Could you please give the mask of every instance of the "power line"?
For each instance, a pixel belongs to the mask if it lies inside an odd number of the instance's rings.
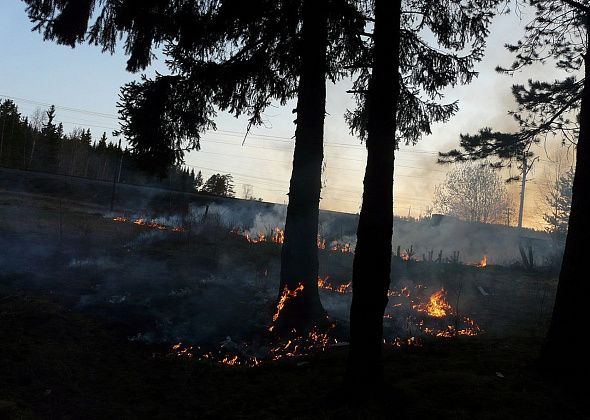
[[[13,100],[48,107],[53,105],[57,109],[100,117],[118,120],[118,116],[116,115],[80,108],[51,104],[31,99],[23,98],[4,94],[0,94],[0,97],[2,97]],[[249,138],[250,137],[257,138],[261,138],[284,143],[293,143],[295,138],[289,137],[273,135],[253,133],[248,133]],[[326,141],[323,145],[330,147],[339,147],[359,149],[365,149],[365,147],[359,144],[359,145]],[[236,136],[243,138],[247,133],[231,130],[218,129],[213,132]],[[421,149],[423,150],[400,150],[398,151],[406,153],[431,154],[438,154],[438,151]],[[101,128],[106,128],[116,130],[117,128],[102,126],[95,126]],[[67,123],[74,124],[77,124],[73,122],[69,122],[63,121]]]

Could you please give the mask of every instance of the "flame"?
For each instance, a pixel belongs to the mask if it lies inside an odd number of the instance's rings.
[[[275,227],[271,236],[271,242],[281,244],[284,242],[284,230],[279,228],[280,227]]]
[[[452,307],[446,300],[447,293],[442,287],[440,290],[432,294],[429,299],[428,303],[421,303],[413,305],[413,308],[420,312],[425,312],[432,317],[441,318],[451,314]]]
[[[227,356],[222,359],[221,363],[224,364],[231,366],[233,366],[239,364],[238,359],[238,355],[235,355],[231,358]]]
[[[233,228],[230,232],[231,234],[241,236],[245,238],[247,242],[252,243],[270,242],[280,244],[284,244],[285,236],[284,230],[277,226],[270,231],[270,236],[262,232],[258,232],[256,235],[252,235],[249,231],[244,231],[240,228]],[[317,248],[321,250],[329,249],[335,252],[348,253],[353,253],[352,247],[350,243],[341,243],[337,241],[332,241],[329,247],[326,239],[323,238],[318,234],[316,242]]]
[[[332,241],[330,248],[332,251],[337,252],[347,253],[351,253],[353,252],[350,243],[341,243],[337,241]]]
[[[297,287],[293,291],[289,290],[287,286],[284,287],[283,292],[277,304],[276,311],[272,318],[273,323],[276,322],[279,317],[280,313],[284,307],[287,300],[298,295],[304,288],[303,284],[299,283]],[[272,329],[269,330],[272,331]]]
[[[271,230],[269,238],[264,232],[257,232],[256,236],[252,236],[249,231],[243,231],[239,228],[235,228],[230,231],[230,233],[236,235],[241,236],[245,238],[247,242],[252,243],[256,243],[269,242],[281,244],[284,242],[284,229],[278,228],[278,226]]]
[[[192,358],[193,356],[193,347],[191,346],[183,346],[183,344],[184,343],[180,342],[172,346],[172,354],[177,357],[183,357]]]
[[[336,287],[327,280],[331,277],[327,276],[323,279],[318,276],[318,287],[323,289],[332,291],[340,294],[351,293],[352,291],[352,281],[346,284],[342,284]]]
[[[324,351],[329,347],[338,343],[338,341],[330,335],[329,331],[320,331],[317,327],[313,327],[306,335],[296,336],[287,340],[286,342],[280,343],[271,348],[272,360],[278,360],[287,357],[295,357],[313,353],[319,351]],[[335,324],[331,324],[330,328],[335,328]],[[296,335],[296,330],[292,332]]]
[[[477,265],[477,267],[481,268],[485,268],[487,265],[487,257],[485,254]]]
[[[401,296],[408,297],[410,296],[410,292],[408,288],[406,287],[401,288],[399,291],[390,289],[387,294],[388,297],[397,297]]]
[[[141,218],[136,219],[132,220],[126,217],[120,216],[112,218],[113,221],[121,223],[132,223],[136,225],[147,227],[152,229],[161,230],[170,230],[174,232],[185,232],[186,228],[179,226],[170,226],[155,222],[154,220],[149,221],[145,219]]]

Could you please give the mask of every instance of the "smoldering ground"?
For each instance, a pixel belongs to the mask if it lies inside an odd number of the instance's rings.
[[[253,235],[284,225],[284,206],[240,206],[241,201],[188,206],[185,212],[133,210],[99,214],[48,202],[21,199],[20,206],[6,200],[2,208],[2,262],[5,268],[3,285],[13,290],[50,294],[74,310],[90,314],[106,322],[126,339],[151,344],[186,342],[205,347],[215,347],[230,340],[235,343],[256,341],[269,325],[279,291],[280,244],[269,242],[249,243],[243,235],[245,231]],[[489,266],[484,269],[450,260],[451,251],[459,247],[463,261],[478,260],[485,251],[493,258],[494,246],[505,250],[511,243],[510,235],[493,245],[493,228],[469,229],[458,221],[444,220],[437,225],[427,221],[396,223],[394,242],[403,238],[412,244],[417,259],[438,245],[444,250],[441,261],[405,261],[395,256],[392,262],[392,292],[384,321],[386,341],[420,335],[419,323],[442,332],[449,324],[468,316],[487,334],[498,335],[541,331],[546,322],[554,293],[555,277],[539,268],[530,272],[518,266]],[[321,300],[329,316],[338,326],[334,333],[340,341],[346,341],[348,315],[351,298],[350,287],[340,292],[334,290],[349,284],[353,258],[353,252],[332,251],[328,246],[320,251],[320,277],[332,287],[320,289]],[[353,238],[355,215],[323,213],[320,231],[329,241],[344,241]],[[441,289],[445,290],[447,300],[457,312],[441,319],[428,318],[413,308]],[[132,223],[139,218],[161,225],[164,229]],[[118,213],[126,222],[113,221]],[[232,233],[237,226],[241,228],[241,234]]]

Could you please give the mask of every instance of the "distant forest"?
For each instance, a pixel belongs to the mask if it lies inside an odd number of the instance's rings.
[[[7,99],[0,103],[0,166],[18,169],[28,170],[107,181],[111,181],[115,179],[119,182],[165,188],[188,192],[194,192],[204,185],[201,173],[179,165],[169,166],[166,179],[140,170],[137,160],[131,152],[108,140],[105,132],[99,139],[93,139],[90,129],[76,128],[71,133],[65,133],[62,123],[55,123],[55,107],[51,106],[47,111],[39,109],[30,117],[21,115],[17,106],[13,101]],[[216,191],[206,191],[212,193]]]

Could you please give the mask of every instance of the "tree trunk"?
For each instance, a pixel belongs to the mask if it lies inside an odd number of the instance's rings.
[[[298,89],[297,116],[295,138],[295,146],[285,228],[285,235],[281,256],[281,276],[279,299],[286,287],[290,290],[295,290],[300,283],[305,287],[296,297],[289,299],[278,320],[278,329],[308,328],[325,315],[320,300],[317,286],[318,268],[318,256],[317,241],[319,208],[323,154],[323,139],[326,91],[326,79],[327,26],[328,0],[305,0],[303,6],[303,21],[300,59],[301,65]]]
[[[370,392],[380,386],[382,373],[381,360],[384,311],[388,301],[387,293],[389,289],[392,251],[393,215],[393,176],[397,104],[399,95],[399,62],[401,1],[375,0],[374,59],[367,100],[367,145],[368,155],[364,183],[363,200],[357,232],[357,242],[353,265],[353,296],[350,314],[350,340],[347,379],[354,388]]]
[[[590,183],[590,146],[589,142],[590,132],[590,51],[587,50],[584,57],[585,63],[585,78],[580,111],[580,128],[576,154],[576,167],[572,191],[572,199],[568,230],[553,313],[551,323],[542,354],[543,364],[561,375],[570,375],[584,372],[588,373],[589,367],[587,355],[587,347],[584,343],[587,320],[587,304],[590,293],[590,283],[588,276],[587,234],[590,230],[590,194],[588,190]],[[589,33],[586,40],[590,41]]]

